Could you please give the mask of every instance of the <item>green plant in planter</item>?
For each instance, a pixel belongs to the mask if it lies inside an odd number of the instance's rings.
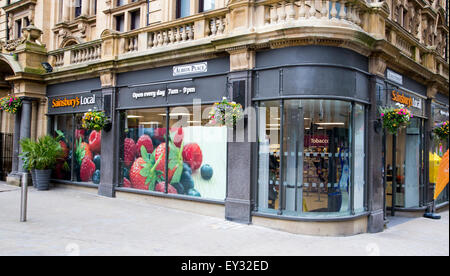
[[[49,181],[52,170],[56,164],[57,160],[63,155],[63,151],[57,139],[50,136],[43,136],[35,142],[30,139],[24,139],[20,141],[22,152],[21,156],[24,163],[24,169],[31,170],[35,170],[36,176],[36,188],[39,190],[47,190],[49,185]]]

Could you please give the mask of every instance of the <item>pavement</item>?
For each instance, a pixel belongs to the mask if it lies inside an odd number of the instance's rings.
[[[29,187],[27,222],[20,222],[20,188],[0,183],[0,255],[15,256],[48,256],[109,255],[208,256],[274,256],[278,255],[311,256],[329,255],[362,256],[404,255],[413,256],[433,256],[438,255],[449,256],[449,212],[444,210],[441,221],[422,218],[391,218],[391,223],[384,232],[375,234],[363,234],[347,237],[319,237],[293,234],[253,225],[244,225],[215,218],[163,207],[144,202],[135,202],[130,199],[106,198],[92,192],[64,187],[57,187],[47,191],[36,191],[33,187]]]

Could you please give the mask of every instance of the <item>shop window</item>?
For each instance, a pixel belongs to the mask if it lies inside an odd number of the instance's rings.
[[[140,10],[135,10],[137,11],[130,12],[130,30],[133,30],[139,28],[140,24]]]
[[[176,18],[181,18],[186,17],[190,15],[190,0],[177,0],[176,3]]]
[[[330,100],[286,100],[281,103],[279,101],[261,102],[259,108],[259,131],[258,210],[262,212],[275,212],[279,214],[292,216],[325,215],[347,215],[351,213],[351,192],[354,184],[355,192],[355,203],[354,210],[359,212],[364,210],[365,175],[364,170],[364,122],[365,114],[364,107],[356,105],[354,122],[352,119],[353,105],[349,102]],[[352,154],[356,150],[360,155],[355,161],[362,162],[357,167],[363,170],[354,176],[358,183],[352,183]],[[353,133],[356,138],[355,144],[352,140]]]
[[[54,125],[53,130],[54,136],[58,138],[60,144],[64,154],[58,161],[53,171],[53,178],[63,180],[71,180],[72,151],[73,149],[73,120],[72,115],[60,115],[54,117]]]
[[[115,24],[115,30],[119,32],[123,32],[124,30],[124,15],[122,14],[120,15],[118,15],[114,16]]]
[[[429,183],[435,184],[439,169],[439,165],[444,155],[449,149],[449,145],[448,141],[443,141],[434,136],[431,141],[431,145],[429,155]],[[448,110],[448,106],[441,105],[436,103],[432,103],[433,128],[440,124],[449,120]],[[440,194],[436,200],[436,204],[444,203],[449,201],[449,186],[448,184]]]
[[[101,157],[101,131],[90,130],[86,130],[81,127],[83,114],[75,114],[75,149],[73,157],[74,159],[74,179],[78,182],[84,182],[98,184],[100,183]]]
[[[227,151],[226,136],[227,132],[225,127],[208,126],[208,114],[211,106],[202,106],[197,109],[190,107],[159,108],[140,110],[133,110],[122,113],[123,122],[122,147],[121,159],[120,164],[122,169],[121,186],[127,188],[205,198],[211,199],[224,200],[226,191],[226,175],[227,171],[226,161]],[[167,129],[167,112],[169,112],[169,125]],[[143,157],[147,152],[147,158]]]
[[[199,0],[199,13],[204,12],[215,9],[215,0]]]

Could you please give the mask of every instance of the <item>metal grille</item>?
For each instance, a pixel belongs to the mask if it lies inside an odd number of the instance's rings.
[[[1,180],[5,181],[7,176],[11,171],[12,169],[13,147],[13,134],[9,133],[0,133],[0,180]]]

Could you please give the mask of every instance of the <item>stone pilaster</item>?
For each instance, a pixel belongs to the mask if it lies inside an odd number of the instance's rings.
[[[103,108],[106,114],[110,119],[113,127],[109,130],[102,130],[101,135],[101,178],[98,191],[98,194],[107,197],[115,197],[115,189],[118,172],[118,161],[118,152],[116,144],[118,141],[119,129],[117,126],[115,115],[115,90],[116,92],[115,83],[115,74],[109,71],[106,71],[101,73],[100,77],[102,84]]]
[[[228,153],[227,170],[227,197],[225,201],[225,216],[227,220],[243,223],[250,223],[254,197],[253,196],[256,187],[254,185],[255,175],[253,170],[255,165],[252,159],[255,143],[255,137],[249,134],[255,125],[254,116],[247,116],[237,125],[235,130],[229,129],[228,138],[228,145],[227,149]],[[229,74],[230,90],[230,98],[235,101],[242,104],[244,108],[251,106],[251,71],[241,71]]]
[[[371,233],[383,232],[385,222],[384,215],[384,195],[383,168],[382,153],[381,151],[383,134],[379,117],[377,97],[378,93],[382,92],[383,86],[384,73],[386,69],[386,62],[380,56],[370,57],[369,66],[370,73],[375,74],[370,79],[370,102],[368,118],[368,127],[367,134],[368,144],[367,153],[368,171],[367,175],[368,207],[369,214],[367,231]]]

